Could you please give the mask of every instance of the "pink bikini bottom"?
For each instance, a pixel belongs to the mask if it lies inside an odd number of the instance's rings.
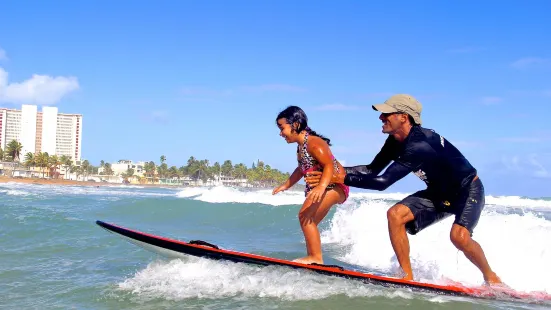
[[[332,189],[335,187],[339,187],[344,192],[345,196],[345,198],[343,202],[340,203],[344,203],[348,198],[349,196],[349,190],[350,192],[349,186],[346,185],[341,183],[333,183],[328,186],[327,189]],[[306,170],[303,170],[303,176],[304,176],[309,172],[316,170],[314,167],[313,167]],[[308,184],[306,184],[305,192],[305,196],[307,195],[309,191],[313,189],[312,187],[308,186]]]

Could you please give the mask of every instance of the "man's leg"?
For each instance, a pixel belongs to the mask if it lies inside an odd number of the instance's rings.
[[[452,215],[447,213],[439,212],[434,208],[434,205],[427,192],[423,190],[413,194],[407,197],[397,204],[390,208],[387,212],[388,226],[391,243],[399,263],[405,274],[403,279],[408,280],[413,280],[413,274],[409,255],[410,249],[408,237],[406,231],[414,235],[425,228],[441,220],[446,217]]]
[[[413,280],[413,274],[409,255],[410,253],[409,241],[407,235],[405,227],[406,223],[413,220],[414,216],[410,209],[406,205],[400,204],[396,204],[387,211],[388,225],[389,234],[392,246],[401,267],[405,274],[403,279],[408,280]]]
[[[495,284],[502,283],[500,278],[492,271],[486,258],[484,252],[479,243],[472,239],[468,230],[464,227],[454,223],[451,230],[450,237],[452,242],[473,264],[479,268],[483,275],[485,281],[490,284]]]
[[[484,188],[480,179],[476,179],[471,185],[469,191],[468,196],[465,201],[460,201],[463,205],[456,216],[456,219],[452,227],[450,234],[450,238],[455,247],[462,251],[467,258],[476,266],[477,266],[482,273],[485,281],[490,284],[502,283],[500,278],[493,272],[479,243],[472,239],[471,235],[478,222],[480,216],[485,203],[485,197]]]

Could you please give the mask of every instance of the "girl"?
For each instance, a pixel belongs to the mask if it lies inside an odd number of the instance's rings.
[[[280,135],[289,143],[297,143],[297,154],[298,166],[286,182],[273,190],[273,194],[289,189],[310,171],[323,171],[319,184],[313,188],[306,184],[305,193],[306,198],[298,215],[300,224],[305,237],[307,252],[308,256],[293,261],[307,264],[314,263],[323,264],[320,236],[317,226],[326,215],[331,207],[338,203],[344,203],[348,197],[349,187],[343,184],[329,184],[333,174],[345,173],[343,166],[333,157],[330,148],[330,140],[310,129],[307,123],[308,119],[303,110],[296,106],[289,106],[278,114],[276,122],[280,130]]]

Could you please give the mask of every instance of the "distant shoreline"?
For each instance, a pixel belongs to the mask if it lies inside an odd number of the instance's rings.
[[[4,176],[0,176],[0,183],[8,183],[10,182],[28,184],[53,185],[78,186],[88,186],[101,187],[118,186],[116,187],[127,185],[120,183],[92,182],[88,181],[81,181],[61,179],[48,179],[26,178],[12,178]],[[159,184],[126,184],[130,186],[156,187],[171,188],[182,187],[186,186],[167,186]]]
[[[150,184],[129,184],[115,183],[99,182],[81,181],[61,179],[49,179],[27,178],[15,178],[3,176],[0,176],[0,183],[7,183],[11,182],[25,184],[49,185],[70,186],[81,186],[104,187],[115,187],[128,186],[130,187],[135,186],[139,187],[162,188],[179,188],[179,189],[200,187],[201,186],[178,185]],[[290,191],[304,191],[300,187],[295,187],[288,190]],[[244,187],[242,188],[256,189],[271,190],[271,187],[261,188],[256,188]]]

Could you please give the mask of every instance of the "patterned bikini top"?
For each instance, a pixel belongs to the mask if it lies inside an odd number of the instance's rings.
[[[317,171],[323,171],[318,161],[308,153],[307,149],[309,133],[307,131],[303,143],[304,144],[297,146],[297,157],[298,163],[301,168],[303,175],[307,172],[316,170]],[[332,156],[335,172],[339,173],[339,167],[336,158]]]

